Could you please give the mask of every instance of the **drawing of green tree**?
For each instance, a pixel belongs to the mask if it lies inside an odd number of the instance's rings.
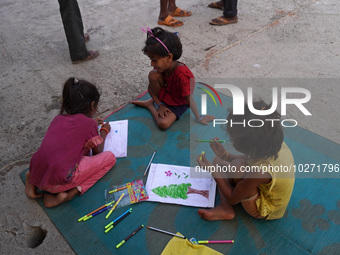
[[[207,198],[208,200],[209,196],[209,190],[198,190],[190,187],[192,183],[184,183],[180,184],[171,184],[167,186],[166,185],[157,187],[151,190],[153,191],[153,192],[161,197],[167,198],[169,195],[169,197],[177,199],[177,198],[186,199],[188,198],[187,194],[198,194],[203,196]]]

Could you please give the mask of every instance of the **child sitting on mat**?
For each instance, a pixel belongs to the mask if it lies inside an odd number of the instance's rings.
[[[71,199],[78,194],[82,195],[101,178],[114,166],[116,159],[113,153],[109,151],[103,152],[105,139],[110,130],[110,124],[104,123],[99,117],[96,121],[92,118],[96,115],[100,95],[96,87],[92,84],[84,80],[78,80],[75,78],[70,78],[64,83],[62,98],[62,103],[60,114],[55,117],[50,125],[38,151],[33,155],[30,164],[29,170],[26,174],[26,182],[25,189],[26,195],[30,198],[44,197],[44,203],[45,207],[53,207]],[[37,192],[37,188],[48,193],[43,195]],[[98,134],[98,124],[103,124],[100,130]],[[88,156],[91,148],[94,156]]]
[[[243,155],[230,154],[226,151],[221,143],[217,142],[219,138],[214,138],[210,144],[211,147],[216,156],[212,163],[208,161],[203,152],[197,159],[199,165],[204,168],[218,165],[231,170],[228,172],[213,172],[212,174],[219,188],[220,199],[220,203],[217,207],[205,210],[203,209],[198,210],[199,215],[204,219],[209,220],[226,220],[233,219],[235,215],[233,205],[241,203],[246,212],[255,218],[269,220],[282,218],[284,214],[289,202],[293,189],[295,178],[295,174],[293,170],[294,160],[291,152],[287,145],[283,142],[283,133],[280,121],[272,121],[275,119],[280,119],[280,115],[276,111],[270,114],[263,116],[256,115],[250,112],[246,104],[244,115],[233,115],[231,112],[228,117],[227,131],[234,148]],[[262,110],[266,110],[270,107],[262,101],[253,103],[255,109]],[[256,119],[256,124],[252,121],[252,126],[248,125],[248,121]]]
[[[147,30],[142,29],[147,35],[146,44],[142,51],[151,59],[151,64],[154,68],[149,73],[148,77],[149,81],[148,92],[152,98],[146,101],[134,101],[133,104],[147,108],[152,115],[158,127],[164,130],[168,128],[190,107],[198,123],[206,125],[215,118],[210,115],[200,116],[198,112],[196,104],[192,97],[195,84],[195,80],[193,74],[186,65],[178,61],[182,54],[182,45],[178,36],[159,27],[153,29],[147,28]]]

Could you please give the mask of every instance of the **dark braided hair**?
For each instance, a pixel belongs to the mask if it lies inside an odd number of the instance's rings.
[[[151,29],[153,35],[163,42],[173,56],[173,60],[175,61],[179,59],[181,57],[182,53],[182,45],[179,38],[176,34],[163,29],[159,27],[155,27],[154,29]],[[165,57],[169,55],[169,53],[162,44],[148,33],[145,47],[141,50],[147,55],[150,56],[154,56]]]
[[[80,113],[83,114],[87,114],[91,112],[91,105],[93,101],[96,108],[100,99],[100,95],[96,86],[84,80],[79,80],[75,78],[69,78],[65,83],[63,88],[62,99],[62,104],[60,112],[61,115],[65,113],[68,114],[76,114]]]
[[[271,114],[262,116],[253,114],[249,109],[247,103],[245,106],[245,115],[234,115],[230,112],[227,119],[228,120],[227,131],[235,149],[240,152],[246,154],[251,159],[269,158],[273,157],[276,159],[283,143],[283,132],[280,121],[266,121],[266,119],[280,119],[280,115],[276,110]],[[262,101],[258,101],[253,103],[254,109],[261,110],[269,109],[271,107]],[[246,123],[253,119],[263,120],[263,126],[257,125],[260,127],[251,127]],[[239,123],[245,121],[245,125],[242,124],[230,125],[231,120],[235,123]]]

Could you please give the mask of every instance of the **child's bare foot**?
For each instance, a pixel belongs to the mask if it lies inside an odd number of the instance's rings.
[[[25,175],[26,179],[25,184],[25,192],[27,196],[28,197],[32,199],[38,198],[42,196],[43,195],[37,192],[37,187],[34,185],[29,183],[30,177],[30,171],[27,171]]]
[[[221,204],[211,209],[200,209],[199,208],[198,213],[200,216],[202,218],[209,221],[224,220],[230,220],[234,218],[235,217],[235,213],[233,209],[230,205],[224,204],[225,205]]]
[[[54,207],[59,205],[67,201],[71,200],[74,196],[78,194],[80,192],[75,188],[66,192],[61,192],[56,195],[49,194],[45,194],[44,197],[44,206],[48,208]]]
[[[131,103],[137,106],[148,108],[151,106],[153,106],[153,100],[151,99],[149,99],[145,101],[132,101]]]

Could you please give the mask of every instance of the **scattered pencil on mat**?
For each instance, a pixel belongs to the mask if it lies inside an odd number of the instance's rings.
[[[116,244],[116,248],[118,248],[122,245],[129,239],[134,235],[145,226],[143,225],[141,225],[122,241],[117,245]]]
[[[105,227],[105,233],[107,233],[113,228],[120,222],[126,218],[132,211],[132,208],[129,209],[121,215],[118,217],[113,221],[107,225]]]
[[[213,140],[198,140],[195,142],[207,142],[211,143],[215,141]],[[225,140],[216,140],[216,142],[223,143],[225,143]]]
[[[186,237],[181,235],[176,234],[163,230],[148,226],[147,227],[147,228],[152,230],[156,231],[170,235],[178,237],[185,239],[186,239]]]
[[[234,240],[202,240],[197,242],[200,244],[204,244],[219,243],[234,243]]]
[[[119,188],[112,190],[111,189],[108,193],[110,194],[121,190],[128,188],[126,186],[124,187]]]
[[[111,214],[121,200],[123,198],[124,194],[125,193],[123,193],[115,204],[106,216],[105,218],[107,219]]]
[[[153,154],[150,160],[148,165],[147,166],[145,170],[144,175],[145,176],[150,166],[157,151],[155,150],[153,153]]]
[[[115,201],[113,201],[111,202],[106,204],[93,211],[82,217],[77,220],[80,221],[84,221],[90,218],[91,218],[96,215],[110,208],[111,205],[115,203]]]

